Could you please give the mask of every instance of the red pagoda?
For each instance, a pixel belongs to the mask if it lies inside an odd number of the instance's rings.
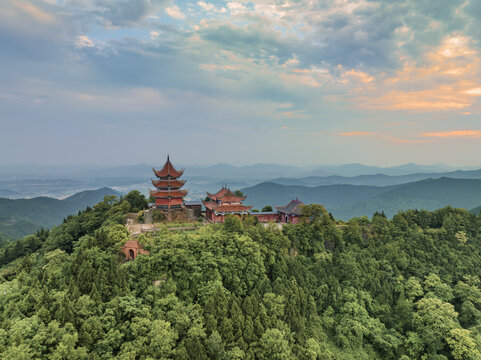
[[[211,194],[207,192],[210,201],[202,201],[206,209],[206,218],[212,222],[216,223],[218,222],[223,223],[226,215],[232,215],[241,216],[249,214],[249,210],[253,207],[243,205],[242,202],[246,197],[237,196],[226,187],[222,187],[222,189],[215,194]]]
[[[178,179],[183,175],[184,170],[179,171],[175,169],[170,161],[169,155],[166,162],[161,170],[157,170],[153,169],[154,173],[158,180],[152,180],[152,184],[156,187],[156,190],[151,190],[150,195],[155,198],[155,207],[161,209],[166,210],[182,208],[185,197],[189,191],[181,189],[185,185],[185,180]]]

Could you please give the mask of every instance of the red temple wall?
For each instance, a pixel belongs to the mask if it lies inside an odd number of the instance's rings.
[[[180,205],[183,203],[183,199],[181,198],[170,198],[172,199],[166,198],[156,198],[155,200],[155,204],[158,205],[168,206],[169,205]]]
[[[292,216],[291,214],[291,222],[292,224],[296,224],[299,223],[300,219],[300,216]]]
[[[279,212],[279,221],[283,223],[290,223],[295,224],[299,223],[300,219],[300,216],[296,215],[288,214],[287,216],[285,213]]]
[[[261,214],[253,213],[251,214],[258,218],[259,222],[279,221],[279,216],[277,213],[273,214]]]

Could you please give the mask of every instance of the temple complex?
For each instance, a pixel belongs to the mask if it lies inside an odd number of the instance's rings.
[[[185,185],[185,180],[179,180],[185,170],[176,170],[170,161],[169,155],[166,162],[161,170],[157,170],[153,169],[154,173],[157,178],[156,180],[152,180],[152,184],[156,187],[156,190],[151,190],[150,194],[155,200],[154,206],[159,209],[163,210],[180,209],[184,202],[184,198],[189,191],[181,189]]]
[[[201,221],[203,214],[206,219],[212,223],[223,223],[226,215],[232,215],[243,218],[249,214],[256,217],[261,222],[298,223],[301,217],[301,206],[303,203],[297,199],[290,202],[286,206],[276,207],[276,211],[256,212],[250,212],[252,206],[242,205],[247,196],[238,196],[226,186],[223,186],[217,193],[213,194],[207,192],[207,197],[205,201],[193,201],[185,202],[184,198],[188,194],[188,190],[182,189],[185,184],[185,180],[180,179],[185,171],[175,169],[170,160],[168,155],[167,160],[160,171],[153,169],[156,178],[152,182],[156,189],[149,192],[155,200],[149,209],[144,211],[144,220],[145,224],[153,224],[156,214],[161,212],[163,217],[166,221]],[[205,207],[205,216],[202,207]]]
[[[231,190],[223,186],[221,190],[214,194],[207,193],[209,201],[203,201],[206,211],[206,218],[213,223],[223,223],[226,215],[233,215],[241,217],[248,215],[252,206],[246,206],[242,204],[246,197],[236,196]]]

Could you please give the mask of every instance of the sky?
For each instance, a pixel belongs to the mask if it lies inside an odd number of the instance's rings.
[[[222,162],[234,164],[275,163],[290,165],[360,163],[386,166],[412,162],[427,164],[441,162],[456,166],[480,165],[481,137],[481,0],[398,1],[378,0],[307,0],[207,1],[151,0],[1,0],[0,8],[0,164],[71,164],[125,165],[140,163],[161,164],[169,152],[173,161],[185,164],[212,164]]]

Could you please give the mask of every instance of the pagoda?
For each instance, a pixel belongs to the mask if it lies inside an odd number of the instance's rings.
[[[206,209],[206,218],[215,223],[224,221],[226,215],[235,215],[241,217],[248,214],[252,206],[246,206],[242,204],[246,197],[244,196],[236,196],[231,190],[226,187],[222,187],[221,190],[214,194],[207,193],[209,201],[202,201]]]
[[[176,170],[170,161],[169,155],[166,162],[161,170],[157,170],[153,169],[154,173],[157,178],[156,180],[152,180],[152,184],[156,187],[156,190],[151,190],[150,193],[153,198],[155,198],[155,207],[164,210],[179,209],[183,207],[184,199],[188,192],[188,190],[180,189],[185,185],[185,180],[179,180],[185,170]]]

